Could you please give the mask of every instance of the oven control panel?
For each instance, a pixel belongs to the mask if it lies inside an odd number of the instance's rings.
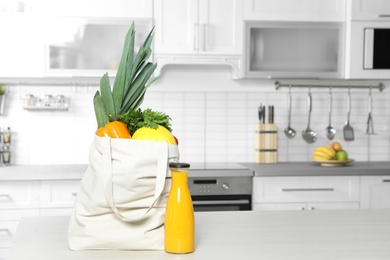
[[[220,177],[216,178],[208,177],[200,178],[202,177],[194,177],[188,179],[188,183],[190,191],[192,196],[202,195],[206,196],[207,195],[235,195],[252,194],[252,177]]]

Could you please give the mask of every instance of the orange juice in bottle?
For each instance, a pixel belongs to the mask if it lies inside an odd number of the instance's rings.
[[[194,251],[194,240],[195,236],[194,231],[194,213],[192,201],[188,185],[188,170],[190,166],[188,163],[170,163],[169,165],[172,175],[172,184],[166,207],[165,220],[165,224],[164,228],[165,232],[165,251],[169,253],[178,253],[176,254],[190,253]]]

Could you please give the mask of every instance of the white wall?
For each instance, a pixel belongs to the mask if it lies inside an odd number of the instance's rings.
[[[275,122],[278,126],[278,161],[309,161],[316,146],[328,144],[325,134],[325,129],[328,124],[328,89],[312,89],[313,107],[311,128],[318,133],[318,142],[309,145],[301,138],[301,132],[307,127],[307,89],[293,88],[292,126],[297,132],[295,139],[287,139],[283,132],[287,125],[287,87],[275,91],[274,80],[231,80],[229,67],[189,66],[169,66],[164,69],[161,78],[148,90],[143,106],[167,113],[173,120],[173,133],[179,138],[182,161],[191,162],[253,162],[255,157],[254,146],[254,129],[257,122],[257,106],[261,103],[275,106]],[[92,102],[97,86],[78,86],[74,84],[67,86],[28,86],[22,83],[6,87],[8,91],[5,115],[0,115],[0,127],[11,126],[13,132],[11,149],[13,164],[80,164],[88,163],[88,150],[96,128],[95,117]],[[347,118],[346,105],[347,89],[333,90],[333,111],[332,125],[337,129],[336,140],[341,142],[352,158],[361,161],[389,161],[390,154],[390,89],[386,89],[382,92],[373,89],[373,118],[376,135],[366,136],[367,106],[368,90],[352,89],[352,101],[351,124],[355,131],[355,141],[347,142],[343,140],[342,129]],[[40,96],[46,94],[63,94],[72,98],[69,112],[37,111],[27,111],[22,109],[21,97],[28,93]]]

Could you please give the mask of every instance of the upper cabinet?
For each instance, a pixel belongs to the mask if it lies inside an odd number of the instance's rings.
[[[378,21],[385,20],[390,21],[390,1],[386,0],[349,0],[350,8],[351,20],[365,20]]]
[[[256,22],[246,22],[246,35],[245,62],[244,64],[246,77],[262,78],[308,78],[312,79],[331,78],[342,78],[344,67],[344,27],[342,23],[319,22]]]
[[[139,49],[151,28],[151,22],[145,21],[137,21],[122,18],[92,18],[70,17],[51,17],[46,25],[45,44],[45,74],[52,76],[101,76],[106,72],[111,76],[115,76],[120,61],[126,34],[132,23],[134,21],[136,33],[135,38],[135,49]]]
[[[242,1],[238,0],[158,0],[154,2],[154,10],[155,26],[156,30],[154,42],[154,47],[155,58],[158,64],[157,71],[161,70],[161,67],[167,64],[227,64],[234,67],[239,66],[240,61],[238,56],[242,56]]]
[[[276,0],[271,1],[269,0],[244,0],[244,20],[278,21],[345,21],[346,1],[336,0]]]
[[[39,29],[43,27],[45,23],[40,17],[32,15],[27,15],[19,13],[0,13],[0,31],[2,40],[0,42],[0,77],[42,77],[44,73],[44,45],[43,40],[44,32]]]
[[[132,18],[152,18],[152,0],[96,0],[92,1],[88,0],[58,0],[54,1],[48,0],[32,0],[28,1],[25,1],[25,12],[36,13],[57,16],[69,16],[92,17]]]
[[[121,57],[125,35],[134,20],[136,28],[136,45],[141,44],[149,32],[152,26],[152,0],[98,0],[93,2],[85,0],[61,0],[55,1],[43,0],[25,1],[24,9],[19,12],[0,11],[0,32],[3,39],[0,43],[0,77],[7,78],[34,77],[101,77],[104,73],[108,72],[110,76],[115,76],[117,67]]]

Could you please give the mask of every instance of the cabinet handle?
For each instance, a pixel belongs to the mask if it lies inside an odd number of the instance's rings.
[[[1,230],[0,228],[0,232],[9,233],[7,234],[11,235],[11,233],[10,229],[6,228],[2,228]]]
[[[301,207],[301,210],[305,210],[305,207]]]
[[[390,182],[390,179],[383,179],[382,182]]]
[[[77,192],[72,192],[72,196],[76,197],[78,194]]]
[[[198,51],[199,49],[199,24],[195,23],[194,26],[194,38],[193,49],[194,51]]]
[[[315,208],[313,207],[310,208],[311,210],[315,210]]]
[[[282,191],[285,192],[302,192],[319,191],[334,191],[334,189],[332,188],[283,188]]]
[[[380,18],[390,18],[390,14],[381,14],[377,16]]]
[[[208,50],[209,44],[209,26],[210,25],[206,24],[202,26],[204,26],[203,32],[204,34],[203,41],[203,49],[204,51]]]
[[[3,197],[7,198],[11,198],[12,197],[8,194],[0,194],[0,198]]]

